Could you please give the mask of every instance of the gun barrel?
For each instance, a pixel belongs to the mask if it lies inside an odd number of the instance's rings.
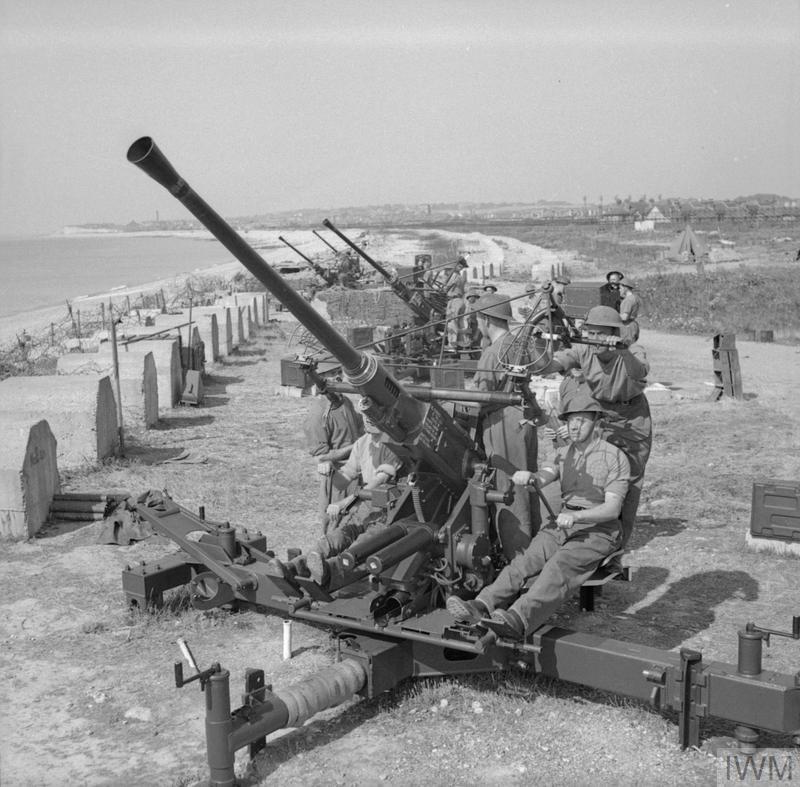
[[[279,240],[283,242],[286,246],[292,250],[311,266],[313,270],[329,284],[333,283],[333,277],[331,277],[323,267],[319,265],[299,250],[282,236],[279,236]]]
[[[393,542],[368,558],[366,562],[367,569],[373,574],[378,575],[385,569],[399,562],[406,557],[425,548],[434,541],[434,534],[430,528],[424,525],[419,525],[411,530],[408,534]]]
[[[178,173],[150,137],[142,137],[131,144],[126,158],[141,169],[169,192],[180,202],[255,276],[342,365],[345,373],[364,395],[371,397],[377,406],[387,411],[393,408],[404,391],[401,385],[378,364],[375,358],[355,349],[298,293],[241,238],[232,227],[203,200]],[[390,419],[383,421],[379,415],[376,422],[390,435],[402,440],[406,433]]]
[[[406,535],[408,528],[401,523],[395,523],[367,538],[357,542],[341,554],[342,563],[345,568],[351,569],[361,564],[366,558]]]
[[[289,248],[297,254],[305,261],[314,267],[317,265],[308,257],[282,236],[278,236],[278,239],[282,242]]]
[[[338,254],[338,250],[329,242],[315,230],[312,230],[313,234],[314,234],[328,246],[333,252]]]
[[[421,385],[405,384],[405,391],[421,401],[456,401],[507,406],[519,406],[524,403],[522,395],[518,393],[501,391],[495,392],[448,388],[435,388]],[[328,390],[338,393],[357,393],[356,389],[351,384],[335,381],[326,381],[325,385]]]

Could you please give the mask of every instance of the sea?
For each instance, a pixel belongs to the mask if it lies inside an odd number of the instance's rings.
[[[132,287],[182,274],[192,273],[221,264],[235,262],[235,258],[216,240],[198,237],[136,235],[90,236],[65,235],[34,237],[0,237],[0,277],[6,297],[0,299],[0,318],[58,305],[81,296],[102,294],[121,287]]]

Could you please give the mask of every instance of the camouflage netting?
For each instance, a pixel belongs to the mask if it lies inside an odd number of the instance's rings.
[[[325,302],[332,322],[338,324],[381,325],[397,325],[413,321],[413,312],[389,289],[373,289],[357,290],[336,288],[317,293],[317,297]]]

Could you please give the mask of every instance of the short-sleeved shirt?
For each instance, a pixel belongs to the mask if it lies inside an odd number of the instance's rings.
[[[622,301],[619,308],[620,315],[627,315],[627,317],[623,316],[623,319],[628,321],[636,319],[638,315],[640,304],[641,303],[639,298],[634,292],[630,292]]]
[[[616,403],[629,401],[643,393],[647,384],[646,377],[649,371],[649,365],[643,348],[635,344],[624,350],[613,353],[610,358],[603,360],[589,345],[577,344],[554,353],[553,360],[564,370],[576,368],[580,369],[593,397],[602,403]]]
[[[361,416],[356,412],[352,402],[346,396],[342,397],[341,404],[334,406],[326,396],[319,396],[312,400],[304,429],[309,452],[313,456],[319,456],[355,442],[364,432]]]
[[[598,437],[581,452],[572,443],[557,450],[555,462],[560,476],[563,504],[587,508],[603,504],[606,493],[614,493],[623,499],[627,493],[631,474],[629,461],[623,451]]]
[[[391,477],[395,477],[402,466],[402,462],[386,444],[373,440],[371,433],[364,433],[354,444],[349,457],[340,470],[341,474],[349,480],[354,480],[360,476],[363,486],[372,483],[376,478],[379,472],[383,472]]]

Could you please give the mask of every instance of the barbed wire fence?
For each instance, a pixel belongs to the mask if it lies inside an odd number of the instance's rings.
[[[0,380],[13,376],[32,376],[54,374],[59,356],[69,353],[96,350],[103,332],[110,331],[111,322],[147,324],[148,318],[155,312],[169,313],[169,311],[213,304],[217,298],[239,291],[257,291],[265,289],[251,274],[236,273],[233,277],[193,275],[177,280],[166,290],[162,287],[140,291],[135,296],[110,294],[107,298],[78,303],[66,301],[63,316],[43,328],[33,329],[21,326],[15,337],[0,345]]]

